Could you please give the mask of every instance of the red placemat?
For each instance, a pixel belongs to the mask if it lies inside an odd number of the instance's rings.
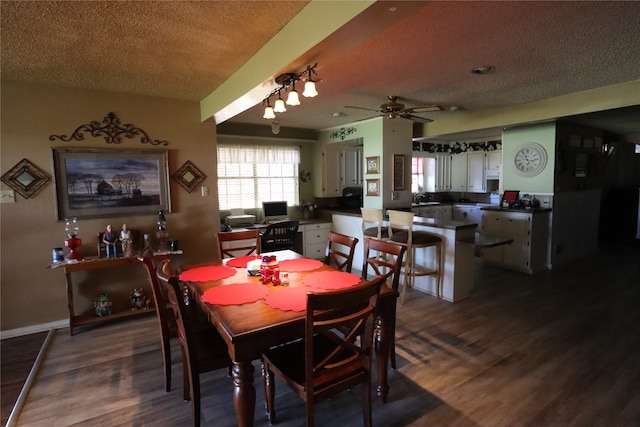
[[[218,280],[230,277],[236,274],[236,270],[232,267],[218,266],[207,266],[205,267],[198,267],[184,271],[180,274],[179,278],[184,281],[211,281]]]
[[[252,261],[260,258],[259,256],[251,255],[246,255],[248,256],[243,256],[237,257],[230,259],[226,262],[226,265],[232,267],[246,268],[249,261]]]
[[[265,298],[269,291],[265,285],[250,283],[236,283],[217,287],[207,290],[202,297],[203,301],[213,304],[222,305],[236,305],[255,302],[260,299]]]
[[[304,287],[275,287],[270,290],[265,298],[266,303],[273,308],[291,311],[302,311],[306,310],[307,300],[307,294],[311,289]]]
[[[361,278],[354,274],[338,271],[324,271],[320,272],[312,273],[305,277],[303,279],[304,284],[310,287],[315,291],[332,290],[344,289],[360,283]]]
[[[323,266],[323,264],[321,261],[310,259],[294,259],[292,260],[287,260],[279,261],[279,265],[280,271],[289,272],[298,272],[309,271],[317,269]]]

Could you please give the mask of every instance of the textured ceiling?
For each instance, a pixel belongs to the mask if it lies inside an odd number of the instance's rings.
[[[420,8],[388,29],[371,20],[369,31],[375,34],[338,56],[318,57],[319,97],[301,100],[302,104],[279,116],[282,128],[323,129],[373,117],[375,112],[343,108],[348,105],[375,109],[390,95],[397,95],[409,107],[435,103],[447,108],[442,112],[419,114],[436,121],[454,115],[498,109],[640,79],[640,2],[599,1],[579,2],[488,2],[437,1],[420,3]],[[2,78],[201,101],[234,73],[308,3],[299,1],[103,2],[13,2],[1,1]],[[265,124],[260,104],[228,120],[231,124]],[[637,109],[617,125],[608,117],[606,126],[623,133],[640,132]],[[362,21],[355,27],[344,26],[346,37],[355,38],[364,31]],[[496,71],[484,76],[473,75],[471,68],[492,64]],[[403,8],[404,2],[384,2],[385,6]],[[460,107],[457,112],[448,111],[451,106]],[[342,117],[333,117],[332,112],[344,113]]]

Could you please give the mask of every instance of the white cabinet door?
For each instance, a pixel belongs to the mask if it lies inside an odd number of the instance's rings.
[[[478,193],[485,193],[485,154],[483,150],[479,152],[468,152],[468,166],[467,187],[467,191]]]
[[[343,187],[356,187],[362,185],[362,151],[360,148],[352,147],[348,148],[345,148],[342,153],[342,160],[341,164],[342,170],[341,176],[343,177],[343,182],[342,180]]]
[[[486,152],[486,164],[485,173],[487,179],[499,179],[501,175],[502,165],[502,150],[498,150],[494,151],[490,151]]]
[[[323,259],[324,257],[331,223],[315,223],[313,224],[307,224],[302,226],[304,247],[303,248],[303,255],[308,258],[315,259]]]
[[[452,157],[451,155],[438,153],[436,159],[436,192],[445,192],[451,190],[451,167]]]
[[[333,147],[328,145],[323,152],[323,190],[322,192],[323,196],[341,196],[340,168],[341,160],[341,153],[338,147]]]
[[[452,156],[451,161],[451,191],[462,192],[467,191],[468,163],[467,162],[468,158],[467,153],[460,153]]]

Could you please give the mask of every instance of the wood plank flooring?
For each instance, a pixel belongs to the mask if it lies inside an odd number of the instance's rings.
[[[390,396],[387,404],[374,403],[373,417],[375,426],[528,426],[639,426],[640,418],[640,247],[630,245],[607,249],[598,256],[563,269],[531,276],[483,265],[479,258],[475,265],[476,284],[470,299],[451,304],[409,289],[405,304],[399,307],[397,331],[398,370],[390,371]],[[179,347],[174,342],[173,391],[164,392],[159,340],[154,317],[142,317],[93,328],[70,337],[67,330],[57,331],[19,420],[20,426],[192,426],[191,405],[182,401]],[[231,381],[224,372],[202,374],[203,426],[236,426]],[[359,389],[317,404],[316,426],[361,426]],[[277,426],[301,426],[304,422],[304,405],[281,383],[276,383]],[[267,426],[259,365],[256,360],[256,426]]]

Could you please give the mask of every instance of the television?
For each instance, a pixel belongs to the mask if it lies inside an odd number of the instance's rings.
[[[287,202],[285,201],[269,201],[267,202],[262,202],[263,214],[265,223],[270,223],[282,220],[288,219]]]

